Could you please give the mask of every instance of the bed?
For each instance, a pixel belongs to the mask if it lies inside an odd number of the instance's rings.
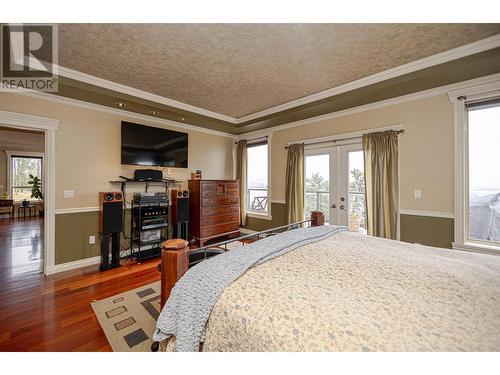
[[[314,226],[288,231],[224,253],[183,271],[186,249],[169,249],[177,257],[161,261],[165,268],[168,261],[177,271],[170,273],[169,297],[158,320],[154,339],[159,342],[160,351],[202,350],[207,351],[500,351],[500,257],[415,245],[353,233],[343,229]],[[233,273],[232,263],[251,257],[252,251],[261,252],[264,257],[231,280],[225,279],[223,270]],[[268,252],[270,246],[282,247],[270,257]],[[206,306],[207,295],[214,301]],[[208,276],[212,270],[215,276]]]

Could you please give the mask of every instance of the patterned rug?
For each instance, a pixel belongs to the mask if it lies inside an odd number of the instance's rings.
[[[152,342],[152,337],[160,310],[160,281],[98,301],[91,303],[100,324],[113,350],[123,352],[149,352]]]

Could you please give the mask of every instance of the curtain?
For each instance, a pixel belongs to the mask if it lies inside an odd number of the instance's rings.
[[[286,199],[287,219],[288,223],[292,223],[304,220],[304,143],[301,144],[293,144],[288,147],[286,170]]]
[[[387,131],[385,132],[372,133],[363,135],[363,144],[365,167],[366,203],[366,211],[368,234],[379,237],[396,239],[398,203],[398,131]]]
[[[241,140],[237,142],[237,149],[236,172],[236,177],[239,181],[239,191],[240,213],[240,225],[245,227],[247,220],[247,159],[247,140]]]

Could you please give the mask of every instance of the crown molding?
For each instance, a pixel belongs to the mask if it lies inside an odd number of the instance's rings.
[[[413,93],[393,98],[375,102],[355,107],[297,121],[277,126],[267,129],[257,130],[239,134],[238,137],[255,137],[267,133],[271,130],[275,132],[287,129],[315,123],[354,114],[389,106],[430,97],[447,94],[452,91],[457,91],[473,87],[484,87],[484,85],[491,85],[500,82],[500,73],[495,74],[447,85],[434,88]]]
[[[376,83],[437,65],[495,48],[500,47],[500,33],[496,35],[468,44],[446,51],[421,59],[383,71],[360,79],[295,100],[261,111],[238,118],[238,124],[256,119],[289,109],[333,96]]]
[[[101,78],[64,67],[60,66],[56,66],[58,70],[58,75],[75,80],[126,94],[151,101],[194,113],[228,122],[234,124],[238,123],[237,122],[236,118],[208,110],[175,100],[138,89]]]
[[[60,121],[57,119],[43,117],[14,112],[4,111],[0,110],[0,123],[3,125],[11,125],[17,127],[27,128],[31,129],[52,130],[57,130],[59,126]]]
[[[20,95],[67,105],[87,109],[103,112],[153,123],[175,127],[186,130],[188,130],[236,139],[236,135],[224,132],[178,122],[162,119],[125,110],[112,108],[98,104],[92,103],[77,99],[63,97],[43,92],[33,92],[18,92],[10,93],[8,94]]]

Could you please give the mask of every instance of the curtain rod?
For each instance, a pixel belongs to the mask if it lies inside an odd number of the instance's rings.
[[[267,134],[266,136],[264,136],[257,138],[249,140],[246,141],[252,142],[256,142],[261,140],[266,139],[268,138]],[[237,141],[233,143],[237,144],[239,142]]]
[[[341,139],[334,140],[330,140],[320,141],[308,143],[304,143],[304,145],[313,145],[325,143],[338,143],[336,142],[354,139],[362,137],[363,136],[354,136],[356,137],[339,138]],[[404,129],[400,129],[398,130],[387,130],[390,131],[394,131],[400,134],[404,133]],[[370,134],[375,133],[377,132],[369,132],[367,133],[364,134]],[[288,149],[288,145],[283,148]],[[298,143],[303,143],[301,142],[295,142]]]

